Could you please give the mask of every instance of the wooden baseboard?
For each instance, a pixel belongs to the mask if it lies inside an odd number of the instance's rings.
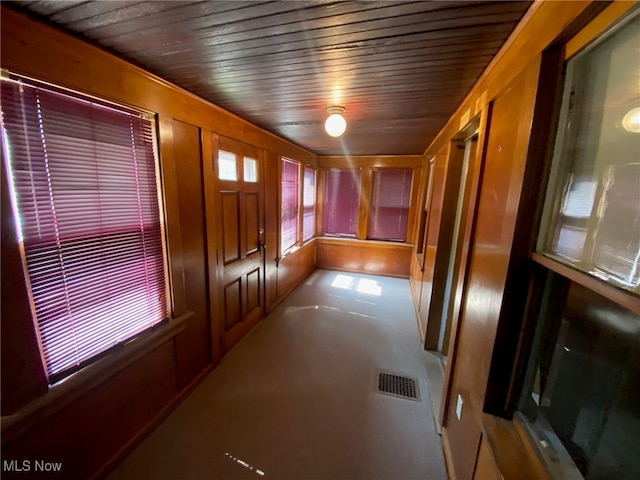
[[[115,454],[90,478],[93,480],[105,479],[122,461],[127,456],[137,447],[185,400],[206,377],[213,371],[217,364],[212,363],[199,374],[195,377],[193,381],[169,403],[146,425]]]

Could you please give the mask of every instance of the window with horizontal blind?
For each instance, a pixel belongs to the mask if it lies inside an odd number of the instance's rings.
[[[23,252],[39,341],[48,378],[53,383],[84,366],[109,349],[168,318],[166,275],[158,186],[157,164],[154,151],[154,125],[152,121],[132,111],[106,106],[47,88],[16,81],[1,81],[3,140],[11,183],[13,203]]]
[[[285,253],[295,245],[299,239],[298,207],[299,197],[299,173],[300,165],[296,162],[283,158],[282,161],[282,197],[281,202],[282,206],[281,219],[281,253]]]
[[[406,240],[408,216],[411,196],[412,168],[386,168],[384,169],[374,169],[372,177],[372,194],[370,203],[367,238],[372,239],[404,242]]]
[[[640,42],[640,10],[635,9],[590,40],[584,49],[567,60],[561,108],[537,244],[525,320],[520,331],[518,350],[525,353],[526,367],[511,377],[523,379],[516,415],[531,438],[531,444],[555,478],[636,480],[640,474],[637,443],[640,412],[640,301],[640,114],[638,46]]]
[[[306,166],[304,167],[303,190],[303,241],[311,239],[315,234],[315,226],[316,180],[316,170],[310,167]]]
[[[325,201],[324,204],[324,234],[332,236],[355,237],[357,233],[360,197],[361,170],[357,169],[332,169],[326,171]]]
[[[637,58],[640,30],[637,14],[635,22],[629,22],[624,29],[612,34],[568,61],[560,123],[561,129],[557,138],[545,205],[543,228],[537,251],[559,262],[565,263],[618,287],[640,295],[640,119],[640,91],[634,79],[640,75]],[[624,121],[635,118],[636,123]]]

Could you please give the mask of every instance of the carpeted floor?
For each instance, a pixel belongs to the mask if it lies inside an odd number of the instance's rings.
[[[427,382],[424,353],[421,347],[407,280],[317,270],[267,318],[260,323],[222,362],[215,370],[111,475],[109,479],[221,479],[324,479],[398,479],[445,480],[446,475],[440,439],[436,432]],[[421,402],[381,394],[376,391],[376,371],[381,369],[418,378]]]

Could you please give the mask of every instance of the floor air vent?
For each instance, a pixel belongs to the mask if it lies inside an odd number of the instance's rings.
[[[417,378],[410,377],[382,371],[377,371],[377,391],[381,393],[411,400],[420,401],[420,396]]]

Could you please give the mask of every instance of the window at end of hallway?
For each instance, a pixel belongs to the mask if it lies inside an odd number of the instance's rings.
[[[371,203],[370,201],[367,239],[404,242],[406,240],[408,219],[411,196],[412,176],[412,168],[386,168],[373,170]]]
[[[359,216],[361,169],[341,169],[331,168],[326,171],[323,228],[323,233],[328,236],[346,237],[355,238],[357,234]]]

